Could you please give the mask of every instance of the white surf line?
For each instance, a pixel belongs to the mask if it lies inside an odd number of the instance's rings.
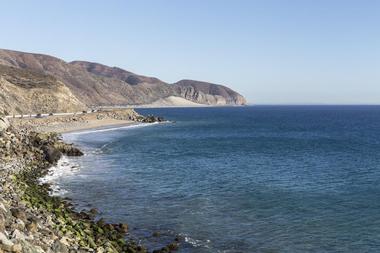
[[[78,165],[74,163],[66,156],[62,156],[58,161],[56,165],[49,168],[48,171],[47,175],[46,175],[38,180],[40,185],[41,184],[48,183],[51,185],[51,193],[49,193],[53,196],[60,196],[64,195],[67,191],[66,190],[61,188],[59,181],[62,178],[66,176],[72,176],[76,174],[80,169]]]
[[[63,135],[74,135],[87,134],[101,132],[105,132],[117,130],[124,129],[138,128],[143,127],[159,124],[159,122],[156,122],[152,123],[143,123],[132,125],[123,126],[115,127],[111,127],[102,129],[98,129],[79,131],[81,130],[77,131],[68,133],[64,133]]]

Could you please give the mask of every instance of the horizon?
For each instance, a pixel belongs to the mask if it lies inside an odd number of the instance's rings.
[[[378,103],[367,103],[369,104],[363,103],[330,103],[301,103],[303,102],[297,103],[256,103],[248,101],[246,105],[247,106],[380,106],[380,102]],[[86,59],[82,59],[70,60],[63,59],[54,55],[50,55],[43,53],[37,53],[20,51],[6,48],[0,48],[0,50],[14,51],[19,52],[31,54],[37,54],[47,56],[54,57],[58,59],[63,60],[67,63],[78,61],[88,62],[93,63],[100,64],[104,65],[102,63],[96,62],[87,61]],[[115,68],[119,68],[121,67],[109,65],[105,65],[109,67]],[[224,105],[226,106],[219,106],[222,107],[229,107],[229,105]],[[187,108],[182,106],[178,108]],[[135,73],[133,74],[138,74],[140,75],[139,73]],[[158,77],[157,76],[158,79],[163,80]],[[123,69],[127,71],[129,70]],[[149,76],[147,77],[151,77],[153,76]],[[220,84],[218,85],[222,85],[224,84]],[[171,84],[173,83],[168,83]],[[172,106],[175,107],[177,106]],[[230,106],[233,107],[235,106]]]
[[[321,1],[317,3],[298,1],[292,1],[286,4],[280,1],[241,1],[234,3],[216,1],[183,3],[177,2],[165,5],[163,1],[113,1],[109,5],[96,0],[89,4],[72,1],[52,2],[42,0],[37,2],[13,1],[3,5],[4,12],[0,19],[4,23],[12,19],[12,25],[4,27],[1,47],[10,50],[50,55],[68,61],[82,60],[121,68],[142,75],[156,77],[168,83],[173,83],[182,79],[190,79],[225,85],[245,96],[249,104],[259,105],[380,105],[380,51],[378,47],[380,36],[378,32],[380,3],[375,1]],[[14,19],[14,13],[19,13],[18,18]]]

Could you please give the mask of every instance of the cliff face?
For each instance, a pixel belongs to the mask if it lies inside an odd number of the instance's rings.
[[[240,105],[245,104],[245,99],[239,94],[224,86],[203,82],[187,80],[183,80],[173,84],[166,83],[156,78],[139,75],[116,67],[111,67],[96,63],[80,61],[76,61],[68,63],[60,59],[46,55],[27,53],[8,50],[0,50],[0,65],[11,67],[21,70],[30,71],[45,77],[54,83],[59,83],[61,87],[60,92],[71,93],[75,97],[73,104],[92,106],[105,105],[134,105],[149,104],[164,98],[172,96],[178,96],[196,103],[211,105]],[[44,89],[48,89],[58,86],[48,85]],[[41,96],[47,90],[38,90]],[[69,90],[63,91],[65,85]],[[8,86],[13,83],[8,81]],[[55,78],[53,82],[49,79]]]
[[[245,98],[236,92],[224,86],[210,83],[192,80],[181,80],[173,85],[177,93],[182,97],[194,102],[202,104],[215,105],[242,105],[246,104]]]

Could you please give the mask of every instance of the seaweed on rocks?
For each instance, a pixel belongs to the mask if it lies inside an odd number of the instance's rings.
[[[1,147],[0,162],[1,167],[0,230],[0,251],[23,252],[139,252],[147,252],[146,248],[133,241],[125,239],[125,234],[128,230],[128,224],[109,224],[101,220],[96,222],[93,218],[96,214],[95,210],[88,213],[75,211],[69,202],[59,197],[49,195],[51,190],[49,184],[40,184],[39,179],[47,174],[49,169],[62,154],[69,155],[84,155],[81,151],[72,145],[64,143],[58,134],[51,133],[47,134],[17,131],[11,128],[1,139],[0,143],[7,143]],[[6,167],[13,162],[15,166]]]

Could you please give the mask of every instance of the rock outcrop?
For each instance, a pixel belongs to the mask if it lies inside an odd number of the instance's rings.
[[[204,82],[192,80],[181,80],[173,85],[175,89],[179,96],[183,97],[188,100],[201,104],[214,105],[244,105],[247,103],[244,97],[227,87],[221,85]]]
[[[28,108],[12,105],[9,98],[13,95],[18,99],[16,104],[23,105],[23,100],[32,106],[43,105],[42,101],[47,101],[46,106],[49,110],[57,108],[67,112],[71,107],[92,106],[125,105],[137,105],[150,104],[156,101],[172,96],[178,96],[196,103],[211,105],[242,105],[246,103],[245,99],[239,94],[224,86],[203,82],[187,80],[183,80],[173,84],[166,83],[156,78],[139,75],[119,68],[106,66],[101,64],[81,61],[67,62],[51,56],[6,50],[0,50],[0,64],[9,68],[2,67],[5,74],[0,72],[0,80],[2,84],[0,94],[5,94],[8,98],[7,103],[0,104],[3,108],[18,112]],[[60,100],[56,100],[51,95],[58,92]],[[22,93],[28,94],[27,98],[19,98]],[[35,104],[31,104],[32,98],[36,100]],[[9,72],[17,73],[9,76]],[[46,90],[51,88],[53,91]],[[55,100],[56,104],[52,104]]]

